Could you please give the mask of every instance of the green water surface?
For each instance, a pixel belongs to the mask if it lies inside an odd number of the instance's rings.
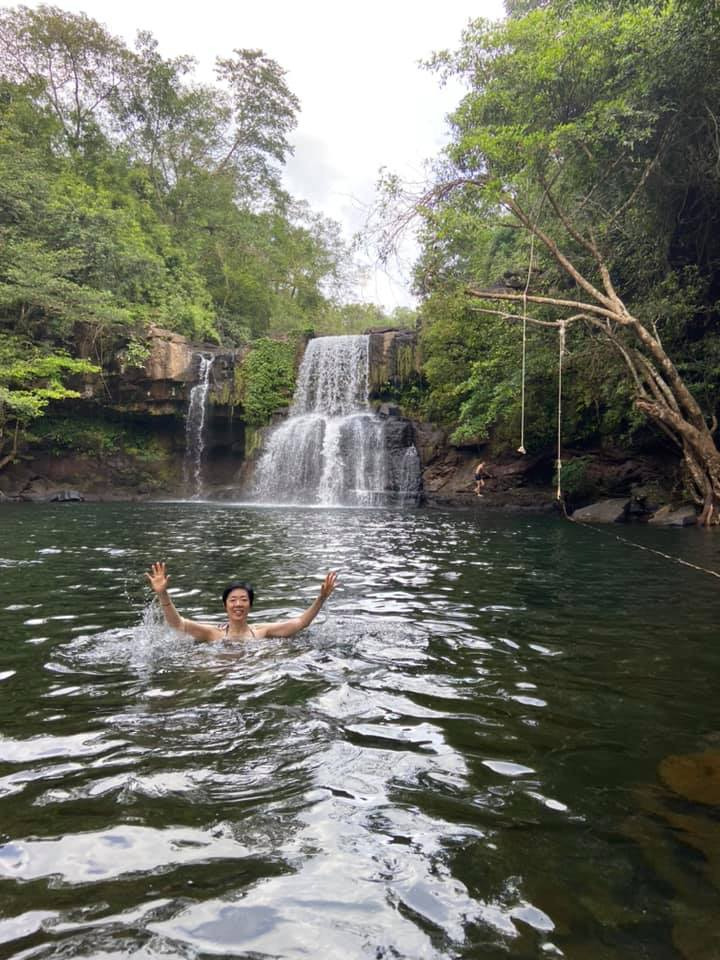
[[[720,536],[701,531],[589,529],[554,518],[415,511],[270,508],[195,503],[4,505],[0,519],[0,958],[97,958],[534,958],[711,960],[720,957],[720,806],[698,795],[693,770],[717,791],[720,769],[720,580],[615,539],[617,532],[647,547],[720,570]],[[309,605],[326,570],[339,569],[339,587],[316,622],[296,638],[201,646],[164,628],[141,574],[157,558],[168,561],[176,605],[186,617],[221,621],[220,593],[227,581],[244,578],[256,584],[256,620],[279,619]]]

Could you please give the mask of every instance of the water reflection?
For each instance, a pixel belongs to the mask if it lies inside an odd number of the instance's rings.
[[[5,655],[0,674],[0,940],[6,957],[316,956],[352,958],[546,957],[706,959],[714,947],[708,917],[719,915],[717,808],[662,787],[667,755],[707,756],[720,725],[715,686],[720,657],[713,637],[719,604],[697,572],[639,561],[621,547],[556,521],[436,514],[430,512],[278,510],[199,504],[14,508],[3,514],[3,583],[0,630]],[[293,639],[202,645],[168,631],[144,590],[141,571],[160,556],[169,561],[175,601],[188,617],[219,620],[221,587],[235,577],[256,582],[258,620],[276,619],[307,605],[326,569],[341,569],[341,587],[308,632]],[[686,533],[673,549],[709,548]]]

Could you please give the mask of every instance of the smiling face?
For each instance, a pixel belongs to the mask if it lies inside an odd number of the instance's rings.
[[[230,620],[244,620],[250,611],[251,605],[249,594],[244,588],[234,588],[227,596],[225,602],[225,607]]]

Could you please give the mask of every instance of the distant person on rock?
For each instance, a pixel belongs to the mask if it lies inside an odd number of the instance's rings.
[[[151,587],[158,597],[167,625],[186,633],[200,641],[233,640],[270,637],[289,637],[308,626],[314,619],[336,586],[337,572],[330,572],[325,576],[319,595],[307,610],[296,617],[287,620],[249,625],[247,621],[254,599],[254,588],[248,583],[233,582],[223,590],[222,599],[228,618],[227,622],[220,625],[204,624],[183,618],[176,609],[167,591],[169,578],[164,561],[151,564],[151,571],[145,575]]]
[[[477,465],[474,472],[475,485],[474,490],[475,494],[480,498],[482,495],[486,480],[490,478],[490,474],[487,472],[484,461],[480,461]]]

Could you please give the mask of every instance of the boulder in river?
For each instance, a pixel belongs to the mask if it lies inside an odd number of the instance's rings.
[[[84,502],[86,498],[83,494],[76,490],[66,489],[52,491],[46,498],[47,502]]]
[[[591,523],[620,523],[626,521],[630,504],[629,498],[614,498],[601,501],[591,505],[575,510],[572,516],[573,520]]]

